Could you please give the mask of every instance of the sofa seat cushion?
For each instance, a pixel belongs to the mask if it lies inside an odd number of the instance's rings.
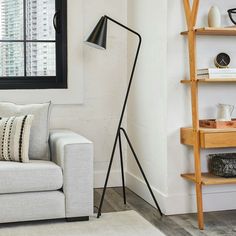
[[[54,163],[49,161],[37,160],[30,160],[30,163],[21,163],[4,161],[0,162],[0,194],[9,193],[31,192],[36,191],[47,191],[62,189],[63,181],[62,171],[60,167]]]

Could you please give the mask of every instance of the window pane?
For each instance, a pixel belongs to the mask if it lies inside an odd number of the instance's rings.
[[[55,0],[26,0],[26,31],[27,39],[30,40],[55,40],[55,31],[53,25],[53,17],[55,13]]]
[[[26,61],[27,61],[26,65],[27,69],[27,76],[55,76],[56,74],[56,66],[55,53],[56,55],[55,48],[55,43],[27,43],[26,52],[27,50],[27,57]]]
[[[24,49],[23,43],[2,43],[1,41],[0,46],[0,77],[11,76],[24,76],[24,52],[23,47]]]
[[[23,0],[0,0],[0,21],[1,25],[0,30],[0,39],[3,40],[8,39],[15,40],[22,40],[23,38]]]

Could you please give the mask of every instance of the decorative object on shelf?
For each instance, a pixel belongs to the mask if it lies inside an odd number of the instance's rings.
[[[229,55],[225,53],[219,53],[215,58],[214,63],[215,61],[215,66],[218,68],[228,68],[229,65],[231,61],[231,59]]]
[[[218,121],[215,119],[206,119],[202,120],[199,120],[199,126],[202,128],[208,128],[219,129],[236,128],[236,119],[232,119],[231,121]]]
[[[223,153],[219,154],[210,154],[208,155],[209,159],[209,163],[208,164],[210,173],[211,173],[217,176],[225,177],[229,178],[232,177],[236,177],[236,153]]]
[[[234,9],[229,9],[228,12],[230,18],[232,22],[232,23],[236,25],[236,8],[232,8]],[[234,18],[235,16],[235,20]]]
[[[209,11],[208,16],[208,26],[211,27],[217,28],[221,27],[221,16],[219,8],[216,6],[212,6]]]
[[[232,119],[231,117],[234,110],[234,105],[226,104],[218,104],[217,107],[217,121],[231,121]]]
[[[197,77],[200,79],[234,79],[232,78],[236,79],[236,68],[208,68],[206,69],[198,69],[197,72]]]
[[[108,182],[115,152],[117,144],[119,145],[120,156],[121,168],[122,183],[123,189],[124,204],[126,204],[125,182],[124,177],[123,161],[122,146],[121,138],[122,132],[126,139],[134,157],[136,162],[143,177],[150,193],[155,204],[161,216],[163,215],[160,208],[154,195],[150,185],[147,179],[140,163],[132,145],[130,140],[126,131],[122,126],[122,123],[127,103],[129,94],[138,57],[141,45],[142,40],[141,35],[133,30],[113,19],[105,15],[101,18],[92,32],[88,38],[85,43],[96,48],[101,49],[106,49],[107,28],[107,24],[108,20],[112,22],[130,32],[134,34],[138,37],[138,45],[130,77],[126,94],[119,121],[118,127],[116,133],[115,139],[112,150],[108,169],[105,182],[101,199],[98,210],[97,217],[98,218],[100,217],[105,195]]]

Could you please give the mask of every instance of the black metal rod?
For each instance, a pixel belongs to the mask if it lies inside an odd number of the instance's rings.
[[[119,140],[119,143],[120,157],[121,170],[122,182],[123,193],[124,203],[126,206],[126,199],[125,184],[124,171],[123,160],[122,145],[121,138],[121,134],[119,131],[119,138],[118,136]]]
[[[117,142],[118,136],[117,134],[115,140],[112,150],[112,152],[109,164],[107,173],[104,186],[102,195],[100,203],[98,210],[97,218],[99,218],[101,215],[101,211],[103,203],[106,190],[108,182],[111,169],[114,157],[115,150]]]
[[[139,53],[142,41],[141,35],[129,28],[113,19],[107,16],[105,16],[107,19],[117,24],[122,27],[138,36],[139,40],[137,49],[134,61],[133,67],[131,73],[130,79],[128,85],[127,92],[126,90],[126,95],[124,101],[120,118],[117,131],[117,137],[120,130],[120,128],[123,120],[124,114],[126,107],[129,94],[133,78],[134,73],[136,66]]]
[[[26,0],[23,0],[23,28],[24,26],[23,32],[24,42],[23,47],[24,47],[23,51],[24,49],[24,75],[26,78],[27,74],[27,60],[26,53],[27,55],[27,50],[26,46],[27,48],[26,41],[27,37],[26,33],[27,35],[26,30],[26,20],[27,22],[26,15]]]
[[[125,136],[131,150],[135,159],[140,170],[142,174],[148,188],[152,197],[159,212],[161,216],[163,215],[159,206],[155,197],[155,195],[154,195],[150,185],[147,179],[140,163],[136,154],[132,145],[126,132],[124,128],[121,127],[120,130],[122,130]]]
[[[100,204],[98,210],[97,217],[98,219],[101,215],[101,212],[103,204],[105,194],[109,177],[112,164],[114,156],[116,146],[118,137],[120,130],[121,125],[123,120],[124,114],[126,107],[129,94],[133,78],[134,73],[136,66],[137,61],[141,45],[142,40],[141,35],[129,28],[113,19],[107,16],[105,16],[107,19],[113,22],[123,28],[133,33],[138,36],[139,40],[137,49],[133,66],[128,86],[125,97],[119,122],[118,127],[116,133],[114,144],[112,150],[110,161],[107,173],[105,182],[101,199]]]

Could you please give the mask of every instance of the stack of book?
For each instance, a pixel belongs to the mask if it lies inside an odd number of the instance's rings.
[[[197,72],[197,77],[200,79],[221,79],[226,78],[224,79],[231,78],[235,78],[236,80],[236,68],[209,68],[205,69],[198,69]]]

